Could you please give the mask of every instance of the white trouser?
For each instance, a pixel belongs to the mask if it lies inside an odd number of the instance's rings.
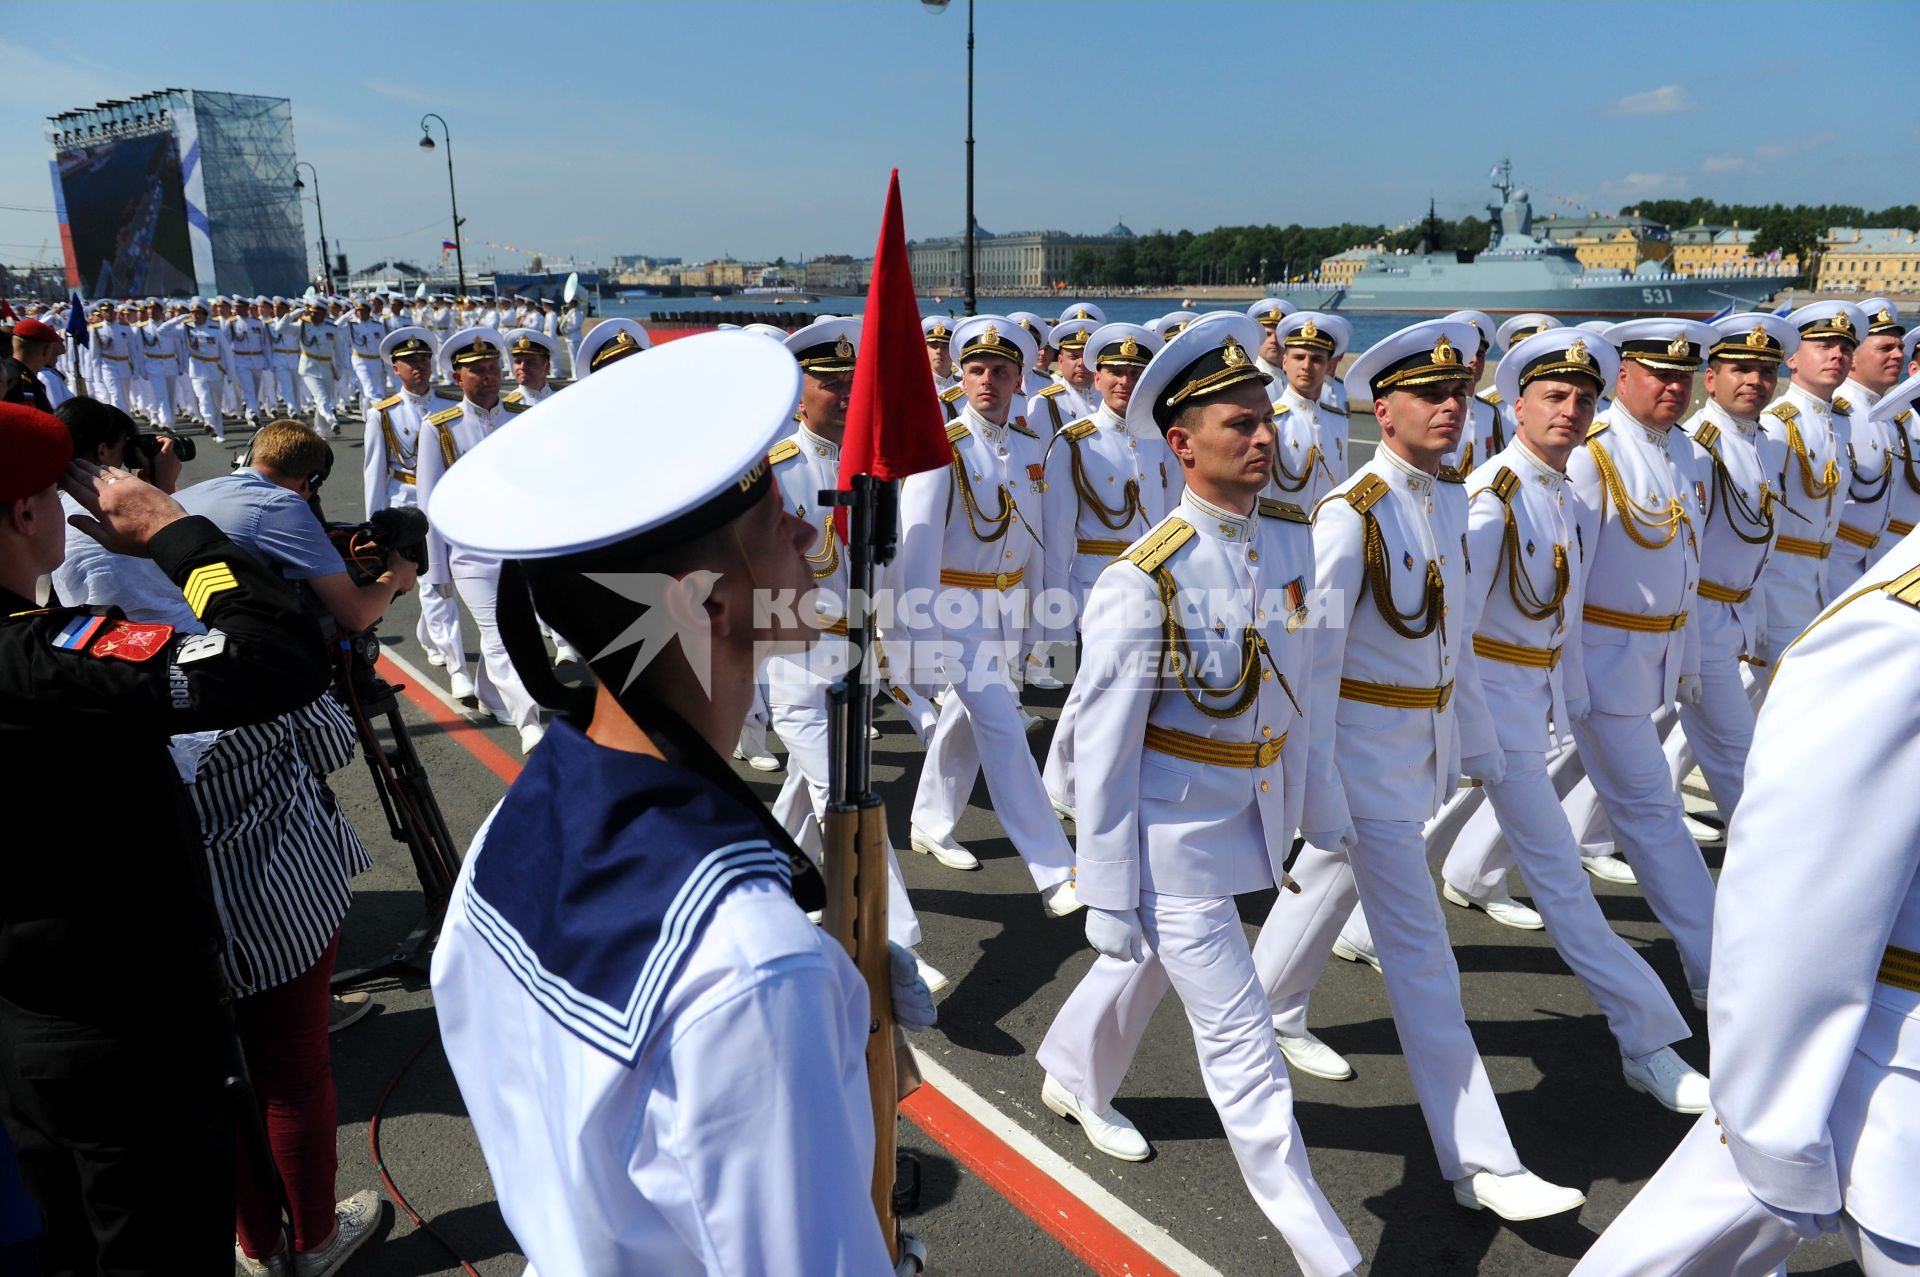
[[[1838,599],[1851,592],[1865,573],[1869,556],[1873,551],[1836,537],[1827,565],[1827,598]],[[1883,545],[1887,534],[1883,533],[1882,540]]]
[[[271,364],[279,399],[297,412],[306,410],[308,397],[297,371],[297,361],[276,360]]]
[[[224,426],[220,401],[225,378],[215,369],[207,375],[191,375],[190,383],[202,420],[217,438],[224,438]]]
[[[368,407],[386,397],[386,370],[381,360],[364,358],[356,351],[352,357],[354,375],[364,397],[363,404]]]
[[[1690,990],[1707,988],[1709,979],[1714,884],[1695,842],[1683,823],[1683,805],[1673,785],[1654,717],[1614,715],[1594,709],[1586,719],[1572,726],[1579,753],[1617,844],[1622,849],[1655,916],[1675,939]]]
[[[1711,1112],[1702,1115],[1660,1169],[1585,1254],[1572,1277],[1760,1277],[1784,1270],[1785,1262],[1804,1238],[1796,1228],[1753,1196],[1742,1180]],[[1920,1247],[1908,1246],[1868,1233],[1842,1212],[1838,1227],[1867,1277],[1909,1277],[1920,1272]]]
[[[95,391],[97,396],[111,405],[124,411],[130,408],[130,389],[131,371],[126,363],[116,362],[102,357],[98,364]]]
[[[1083,1105],[1101,1111],[1110,1104],[1134,1056],[1152,1014],[1170,986],[1178,993],[1189,1022],[1206,1088],[1252,1197],[1289,1245],[1302,1271],[1309,1275],[1350,1273],[1361,1257],[1313,1177],[1293,1111],[1289,1074],[1268,1026],[1267,1007],[1234,898],[1178,897],[1142,892],[1139,910],[1149,952],[1142,963],[1099,956],[1057,1015],[1035,1057],[1044,1069]]]
[[[256,356],[247,373],[255,390],[257,401],[264,411],[275,400],[277,391],[277,378],[270,359]]]
[[[256,383],[249,361],[242,359],[236,359],[237,368],[229,379],[230,387],[237,398],[237,406],[243,407],[246,414],[256,417],[258,413],[258,401]]]
[[[300,375],[311,402],[315,418],[314,425],[316,430],[322,433],[328,433],[336,426],[334,378],[330,372],[305,372]]]
[[[148,383],[151,388],[149,411],[160,428],[171,431],[178,429],[174,406],[175,394],[175,374],[168,372],[159,372],[149,369]]]
[[[455,576],[452,582],[478,629],[481,658],[474,677],[477,701],[490,712],[504,713],[516,728],[522,729],[538,724],[540,716],[538,703],[525,687],[511,660],[496,625],[497,575]]]
[[[818,696],[791,700],[770,693],[768,705],[770,723],[787,749],[787,774],[772,809],[775,817],[816,865],[820,865],[823,848],[822,829],[828,800],[829,723],[825,684],[818,686]],[[910,902],[894,849],[888,842],[888,939],[911,949],[923,939],[920,925]]]
[[[1695,764],[1700,768],[1723,823],[1730,823],[1744,790],[1743,776],[1754,731],[1755,707],[1738,651],[1703,653],[1701,671],[1702,701],[1699,706],[1682,704],[1678,710],[1678,724],[1667,732],[1664,748],[1676,793]]]
[[[992,807],[1007,836],[1026,863],[1041,891],[1071,877],[1074,853],[1051,806],[1027,740],[1015,691],[1004,671],[1019,651],[1017,642],[960,639],[961,657],[927,748],[911,818],[913,827],[942,844],[953,843],[955,827],[967,804],[976,778],[984,771]]]
[[[1309,992],[1324,969],[1336,935],[1359,898],[1372,925],[1397,1034],[1443,1175],[1453,1181],[1483,1170],[1500,1176],[1524,1169],[1509,1138],[1493,1089],[1466,1022],[1455,961],[1427,864],[1420,823],[1355,818],[1359,846],[1350,856],[1305,843],[1290,873],[1301,888],[1299,895],[1282,892],[1257,939],[1253,954],[1271,1009],[1274,1030],[1292,1037],[1306,1034],[1305,1009]]]

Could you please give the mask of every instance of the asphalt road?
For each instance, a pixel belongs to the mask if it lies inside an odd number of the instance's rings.
[[[1543,938],[1447,907],[1467,1012],[1515,1143],[1529,1167],[1550,1180],[1584,1187],[1590,1198],[1580,1214],[1515,1226],[1457,1207],[1439,1173],[1399,1052],[1379,977],[1369,969],[1334,960],[1313,999],[1313,1027],[1359,1071],[1348,1083],[1295,1078],[1296,1110],[1317,1178],[1369,1262],[1369,1274],[1545,1276],[1566,1273],[1684,1134],[1689,1121],[1626,1089],[1604,1020]],[[1045,919],[1020,860],[1001,834],[981,787],[959,833],[984,861],[979,873],[956,873],[910,853],[902,865],[925,931],[924,956],[954,979],[941,998],[941,1023],[916,1044],[992,1105],[1219,1272],[1295,1273],[1289,1253],[1248,1196],[1201,1083],[1187,1026],[1173,998],[1157,1012],[1118,1104],[1155,1144],[1154,1158],[1134,1166],[1106,1159],[1037,1102],[1042,1075],[1031,1056],[1055,1013],[1092,961],[1078,918]],[[348,1270],[372,1277],[459,1273],[456,1255],[485,1275],[519,1273],[523,1260],[496,1207],[487,1173],[441,1050],[425,977],[400,970],[371,982],[376,1012],[333,1039],[339,1105],[339,1193],[380,1185],[368,1131],[379,1117],[380,1161],[444,1246],[400,1212]],[[1076,1257],[910,1122],[901,1123],[902,1143],[923,1159],[923,1207],[908,1223],[931,1247],[935,1272],[1044,1276],[1087,1271]],[[342,967],[381,961],[420,916],[420,893],[404,848],[390,839],[365,767],[358,762],[333,778],[345,808],[374,853],[375,867],[358,880],[342,947]],[[506,727],[465,723],[444,731],[409,704],[403,714],[455,838],[462,848],[506,786],[464,744],[482,738],[518,759],[517,737]],[[1636,891],[1598,886],[1605,913],[1664,978],[1698,1036],[1678,1048],[1693,1065],[1706,1066],[1705,1021],[1687,999],[1675,950]],[[903,721],[883,714],[874,770],[896,844],[902,847],[921,751]],[[349,419],[325,499],[337,518],[360,512],[358,423]],[[389,649],[423,669],[412,598],[399,601],[382,628]],[[1833,1238],[1800,1250],[1789,1270],[1837,1275],[1859,1272]],[[203,437],[188,482],[220,473],[244,431],[225,450]],[[1060,697],[1032,698],[1046,725],[1029,739],[1041,758]],[[1241,901],[1250,936],[1273,902],[1270,893]],[[781,776],[743,772],[770,801]]]

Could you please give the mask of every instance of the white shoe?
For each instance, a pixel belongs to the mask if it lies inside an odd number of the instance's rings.
[[[1024,731],[1029,734],[1039,729],[1044,723],[1043,719],[1022,709],[1020,715]]]
[[[1372,948],[1362,949],[1348,940],[1343,934],[1337,937],[1332,947],[1333,955],[1346,961],[1367,964],[1376,971],[1381,971],[1379,956]]]
[[[1131,1162],[1145,1161],[1151,1154],[1151,1147],[1133,1124],[1110,1105],[1100,1113],[1081,1104],[1049,1074],[1043,1083],[1041,1096],[1044,1106],[1059,1117],[1077,1123],[1095,1149],[1115,1159]]]
[[[1623,885],[1637,885],[1637,879],[1631,867],[1622,859],[1613,855],[1588,856],[1583,854],[1580,858],[1583,866],[1593,877],[1602,881]]]
[[[749,767],[757,771],[768,772],[776,771],[781,767],[777,758],[769,754],[755,754],[750,756],[737,747],[733,752],[733,759],[746,762]]]
[[[555,664],[581,664],[579,653],[569,644],[556,640]]]
[[[455,671],[450,674],[449,679],[450,694],[457,700],[473,700],[476,696],[476,689],[471,677],[463,671]]]
[[[1550,1184],[1527,1170],[1508,1175],[1496,1175],[1486,1171],[1453,1182],[1454,1194],[1459,1204],[1473,1210],[1487,1209],[1509,1221],[1523,1221],[1540,1218],[1579,1208],[1586,1200],[1584,1193],[1571,1188]]]
[[[910,829],[910,846],[913,851],[932,856],[938,863],[948,868],[958,870],[977,870],[981,864],[971,851],[957,844],[942,844],[922,834],[916,829]]]
[[[1353,1068],[1342,1056],[1310,1032],[1297,1037],[1276,1032],[1276,1041],[1290,1069],[1328,1080],[1348,1080],[1355,1076]]]
[[[523,756],[531,753],[544,736],[546,729],[543,724],[535,723],[520,729],[519,734]]]
[[[1708,1009],[1709,988],[1689,988],[1691,999],[1696,1008],[1704,1012]]]
[[[1544,921],[1536,911],[1516,901],[1502,889],[1501,894],[1478,897],[1456,889],[1452,884],[1443,882],[1443,896],[1448,902],[1460,907],[1481,909],[1493,920],[1507,926],[1523,930],[1544,930]]]
[[[384,1213],[386,1203],[375,1190],[365,1189],[336,1204],[336,1227],[333,1237],[324,1245],[310,1251],[295,1253],[292,1271],[296,1277],[330,1277],[344,1268],[352,1256],[375,1232]]]
[[[950,980],[948,976],[915,954],[918,975],[930,993],[937,993],[948,987]]]
[[[1077,894],[1077,884],[1072,877],[1041,891],[1041,900],[1046,914],[1051,917],[1065,917],[1084,907]]]
[[[1689,813],[1683,813],[1683,822],[1689,834],[1697,843],[1715,845],[1725,841],[1725,829],[1701,821]]]
[[[428,664],[435,667],[444,667],[446,663],[445,658],[439,650],[430,648],[423,648]]]
[[[1074,807],[1050,796],[1051,805],[1057,816],[1064,820],[1077,823],[1077,815]]]
[[[1049,673],[1042,672],[1028,675],[1025,680],[1026,685],[1035,689],[1052,691],[1061,689],[1065,686],[1063,682]]]
[[[1697,1115],[1706,1111],[1709,1105],[1709,1080],[1684,1062],[1671,1047],[1664,1047],[1638,1060],[1622,1057],[1622,1071],[1629,1089],[1650,1095],[1665,1107],[1677,1113]]]

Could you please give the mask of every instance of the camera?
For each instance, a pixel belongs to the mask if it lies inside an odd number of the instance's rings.
[[[326,523],[326,530],[356,586],[373,583],[385,570],[388,553],[397,553],[411,562],[424,574],[428,566],[428,519],[417,507],[392,506],[375,512],[365,523],[353,524],[334,522]]]
[[[160,440],[172,440],[174,456],[184,463],[195,460],[196,448],[194,442],[173,431],[163,429],[150,434],[134,433],[128,441],[129,460],[135,452],[142,459],[139,468],[151,471],[156,464],[160,453]]]

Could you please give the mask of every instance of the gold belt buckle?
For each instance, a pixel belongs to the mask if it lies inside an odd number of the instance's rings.
[[[1003,571],[995,574],[993,581],[995,588],[1003,592],[1009,588],[1009,574]]]
[[[1284,738],[1280,740],[1273,740],[1261,742],[1258,746],[1256,756],[1258,766],[1263,767],[1271,766],[1280,756],[1284,743]]]

